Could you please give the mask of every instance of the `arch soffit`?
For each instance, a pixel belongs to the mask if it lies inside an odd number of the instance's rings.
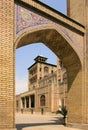
[[[64,38],[62,39],[65,39],[67,43],[71,46],[79,58],[82,64],[82,57],[80,56],[80,52],[79,52],[77,47],[75,46],[74,45],[71,39],[70,37],[69,39],[70,35],[69,37],[65,34],[61,28],[57,28],[57,26],[53,24],[49,25],[51,24],[48,25],[44,25],[37,27],[33,27],[30,29],[31,28],[26,29],[26,31],[20,33],[16,39],[14,43],[15,48],[17,48],[22,47],[18,45],[20,44],[18,43],[21,43],[22,38],[35,32],[37,32],[43,30],[43,31],[48,29],[51,30],[57,31],[59,35],[60,35]],[[29,42],[28,40],[28,44],[25,45],[31,44],[30,40]],[[22,43],[22,46],[26,46],[24,45],[26,44],[23,45]],[[34,41],[32,43],[36,43]],[[41,42],[43,41],[39,41],[37,42]]]

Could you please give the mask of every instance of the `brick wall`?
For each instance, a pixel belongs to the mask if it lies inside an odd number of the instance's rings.
[[[13,31],[14,23],[13,25],[14,19],[14,0],[0,0],[0,130],[7,128],[6,130],[14,127],[15,126],[14,123],[15,120],[14,119],[14,101],[14,79],[13,60]]]
[[[85,0],[78,0],[80,1],[76,0],[67,0],[68,2],[67,6],[68,8],[68,16],[72,18],[73,19],[74,19],[80,23],[84,25],[85,24],[84,17],[85,7],[84,9],[85,5]]]

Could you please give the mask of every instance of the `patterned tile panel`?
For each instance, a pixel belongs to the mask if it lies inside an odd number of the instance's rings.
[[[24,30],[28,28],[32,28],[34,26],[38,26],[43,24],[47,24],[51,23],[51,21],[47,19],[45,19],[45,18],[34,13],[18,5],[14,5],[16,6],[16,36],[18,34],[23,30]]]

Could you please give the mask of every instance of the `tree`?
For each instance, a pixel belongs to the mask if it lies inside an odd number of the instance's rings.
[[[56,114],[60,113],[59,114],[63,115],[62,121],[63,125],[66,125],[66,123],[67,111],[66,106],[65,106],[60,109],[62,110],[58,110],[57,109]]]

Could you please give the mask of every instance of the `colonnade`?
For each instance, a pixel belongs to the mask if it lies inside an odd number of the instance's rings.
[[[20,109],[21,109],[34,108],[35,106],[35,95],[27,95],[20,98]]]

